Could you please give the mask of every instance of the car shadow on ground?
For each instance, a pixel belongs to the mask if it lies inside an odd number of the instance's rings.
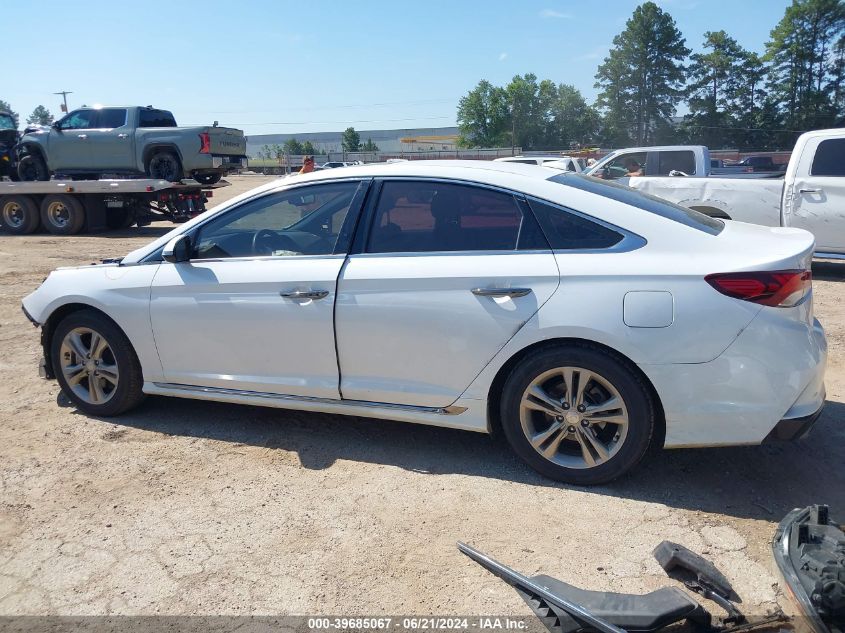
[[[155,226],[133,227],[122,229],[108,230],[89,234],[90,237],[101,238],[118,238],[122,239],[129,238],[157,238],[171,231],[179,226],[178,224],[169,224],[162,226],[157,225]]]
[[[832,260],[820,261],[817,260],[812,263],[812,268],[813,278],[817,280],[830,281],[845,281],[845,261],[830,261]]]
[[[387,421],[151,396],[140,409],[108,422],[164,434],[202,438],[294,452],[305,469],[330,469],[338,459],[396,466],[410,471],[433,474],[460,474],[505,480],[533,486],[571,488],[544,478],[525,466],[509,449],[503,440],[476,433]],[[845,403],[830,401],[810,436],[802,440],[760,446],[656,451],[631,475],[609,485],[583,489],[592,493],[658,503],[673,507],[774,521],[794,507],[826,502],[838,511],[845,510]]]

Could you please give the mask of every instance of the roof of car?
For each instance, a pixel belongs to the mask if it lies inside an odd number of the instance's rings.
[[[560,172],[537,165],[532,165],[502,161],[502,162],[483,160],[414,160],[405,162],[389,163],[373,163],[362,165],[350,165],[344,168],[342,177],[381,176],[448,176],[464,179],[491,172],[528,176],[544,179]],[[300,180],[330,178],[339,178],[337,172],[328,171],[301,175],[295,174],[288,178]]]

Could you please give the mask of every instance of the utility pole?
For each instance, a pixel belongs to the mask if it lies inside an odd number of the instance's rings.
[[[63,98],[62,112],[66,113],[68,112],[67,99],[67,94],[73,94],[72,91],[60,91],[61,92],[52,93],[56,95],[61,95]]]

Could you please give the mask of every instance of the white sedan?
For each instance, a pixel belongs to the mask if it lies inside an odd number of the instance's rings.
[[[632,469],[650,448],[749,444],[804,435],[824,405],[825,336],[813,315],[810,267],[814,238],[805,231],[721,221],[612,183],[549,169],[502,162],[421,161],[345,168],[292,177],[255,189],[198,217],[117,262],[56,270],[22,303],[27,316],[42,328],[43,376],[54,377],[77,408],[90,415],[113,416],[139,405],[144,393],[400,420],[481,432],[502,431],[518,455],[547,477],[582,484],[606,482]]]

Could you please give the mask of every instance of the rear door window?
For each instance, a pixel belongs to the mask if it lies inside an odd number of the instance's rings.
[[[814,157],[811,169],[811,176],[845,177],[845,138],[838,139],[828,139],[824,140],[819,144]]]
[[[649,175],[664,176],[668,176],[673,171],[680,171],[690,175],[695,175],[696,169],[695,152],[683,149],[683,151],[658,151],[658,173]]]
[[[124,108],[104,108],[96,112],[96,117],[94,121],[94,126],[99,129],[111,129],[121,127],[126,124],[127,110]]]
[[[474,251],[512,251],[518,248],[548,248],[536,228],[536,223],[532,217],[524,216],[516,199],[512,194],[470,185],[422,181],[385,181],[375,211],[366,251],[372,253]]]

